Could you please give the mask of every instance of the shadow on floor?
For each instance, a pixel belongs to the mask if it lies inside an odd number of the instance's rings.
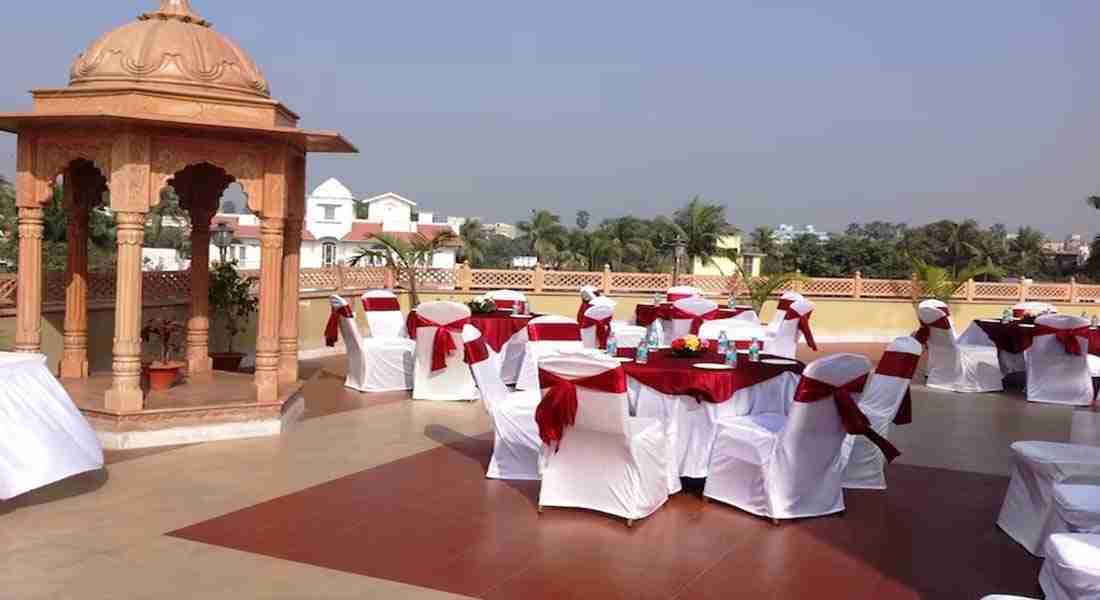
[[[13,512],[19,509],[46,504],[96,491],[105,485],[109,478],[108,469],[101,469],[76,475],[41,488],[36,489],[6,501],[0,501],[0,516]]]

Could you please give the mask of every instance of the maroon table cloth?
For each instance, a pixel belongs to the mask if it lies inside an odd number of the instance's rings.
[[[635,324],[647,327],[655,321],[659,319],[669,319],[672,308],[672,303],[663,303],[659,305],[645,304],[637,304],[635,312]],[[719,312],[718,319],[725,319],[734,317],[742,313],[753,310],[750,306],[738,306],[732,309],[726,308],[719,308]]]
[[[787,372],[800,374],[805,366],[797,361],[790,364],[779,365],[760,362],[752,363],[744,356],[740,356],[737,368],[730,370],[708,370],[693,368],[692,364],[703,363],[723,364],[724,360],[716,353],[707,353],[695,358],[680,358],[673,356],[670,350],[659,350],[651,353],[647,364],[627,363],[623,365],[627,375],[647,386],[666,394],[690,396],[702,402],[721,403],[728,401],[737,391],[763,382]],[[634,349],[622,349],[620,356],[634,357]],[[763,355],[761,358],[780,358]]]
[[[488,345],[494,352],[499,353],[513,336],[524,329],[535,315],[530,318],[518,318],[512,317],[510,312],[500,311],[495,313],[481,314],[473,314],[470,319],[470,324],[479,330]],[[411,339],[416,339],[416,326],[415,311],[409,313],[407,320],[407,328]]]
[[[1026,321],[1015,320],[1008,323],[1003,323],[999,321],[983,320],[975,320],[976,324],[987,334],[997,348],[1002,351],[1013,354],[1019,354],[1031,346],[1032,339],[1036,331],[1036,327],[1021,327]],[[1100,356],[1100,329],[1094,328],[1088,328],[1088,353],[1093,355]]]

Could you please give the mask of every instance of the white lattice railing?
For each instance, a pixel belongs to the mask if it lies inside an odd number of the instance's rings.
[[[595,272],[549,271],[538,267],[532,270],[494,270],[472,269],[462,265],[454,268],[425,268],[418,271],[418,288],[425,290],[480,291],[498,289],[512,289],[533,292],[572,292],[588,284],[613,293],[649,294],[664,291],[673,284],[673,276],[667,273],[620,273],[607,270]],[[966,301],[990,301],[999,302],[1029,300],[1076,303],[1100,303],[1100,285],[1083,285],[1071,280],[1067,283],[1012,283],[967,281],[953,297]],[[334,267],[314,269],[300,269],[299,288],[303,293],[350,293],[379,288],[408,288],[407,275],[396,276],[384,267]],[[792,282],[775,293],[791,290],[813,297],[912,299],[920,295],[916,282],[909,280],[863,279],[858,273],[853,278],[810,278]],[[148,303],[188,302],[190,294],[190,271],[153,271],[143,273],[143,295]],[[735,278],[705,275],[682,275],[678,283],[699,287],[708,295],[721,297],[747,292],[744,284]],[[114,272],[88,274],[89,303],[99,305],[114,303],[116,281]],[[65,274],[52,271],[44,279],[44,300],[47,305],[63,305],[65,297]],[[15,307],[18,287],[17,273],[0,274],[0,308]],[[257,271],[242,271],[242,275],[259,278]]]

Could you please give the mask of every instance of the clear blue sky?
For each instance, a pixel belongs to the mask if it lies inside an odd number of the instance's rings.
[[[414,2],[192,0],[195,9],[248,51],[265,71],[276,97],[301,114],[304,127],[342,130],[363,151],[360,156],[312,159],[310,185],[335,175],[361,196],[395,190],[437,213],[516,221],[537,207],[556,210],[571,224],[575,210],[588,209],[596,219],[627,213],[648,216],[673,210],[695,193],[728,206],[729,219],[742,227],[787,222],[837,229],[852,221],[883,219],[921,223],[940,218],[978,217],[983,223],[1033,224],[1051,235],[1099,230],[1100,214],[1083,207],[1083,196],[1100,192],[1100,6],[1095,0],[750,2],[746,1],[655,3],[617,1],[499,2]],[[28,109],[27,89],[65,85],[70,61],[97,36],[155,6],[155,0],[96,2],[37,0],[5,3],[0,30],[3,63],[0,111]],[[14,136],[1,135],[0,172],[11,175],[14,168]]]

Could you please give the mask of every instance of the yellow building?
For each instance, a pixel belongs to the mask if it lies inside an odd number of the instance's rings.
[[[750,247],[742,248],[742,240],[740,235],[730,235],[719,238],[718,247],[722,251],[735,250],[739,256],[742,268],[746,274],[752,277],[757,277],[761,275],[764,255],[760,254]],[[722,256],[716,256],[709,262],[705,264],[701,258],[695,258],[693,273],[700,275],[710,275],[731,276],[740,275],[732,259]]]

